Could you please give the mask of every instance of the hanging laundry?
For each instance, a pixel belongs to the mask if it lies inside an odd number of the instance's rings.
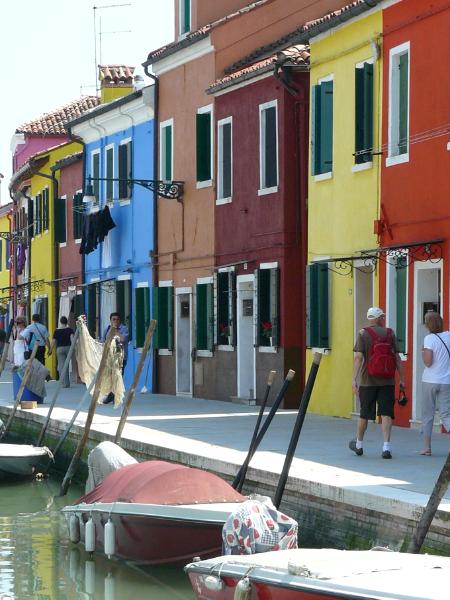
[[[26,261],[26,248],[25,244],[21,243],[17,246],[16,255],[16,271],[18,275],[22,274],[25,267]]]
[[[82,238],[79,253],[82,254],[88,254],[92,252],[97,248],[99,243],[103,242],[109,231],[115,227],[116,225],[113,220],[108,205],[103,209],[93,214],[83,215]]]

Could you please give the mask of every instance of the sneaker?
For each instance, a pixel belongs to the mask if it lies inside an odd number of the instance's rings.
[[[392,459],[392,455],[390,451],[388,450],[384,450],[386,451],[383,451],[381,456],[382,456],[383,459]]]
[[[363,448],[357,448],[356,445],[356,440],[351,440],[349,443],[349,449],[353,451],[358,456],[359,456],[363,455]]]
[[[114,396],[111,397],[109,394],[102,402],[102,404],[106,404],[113,403],[114,401]]]

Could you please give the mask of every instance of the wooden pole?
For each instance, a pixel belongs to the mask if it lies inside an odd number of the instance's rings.
[[[78,338],[80,334],[80,326],[78,325],[75,333],[67,356],[61,373],[59,374],[59,378],[47,415],[45,422],[42,428],[36,444],[36,446],[40,446],[42,442],[50,420],[51,414],[55,405],[57,399],[61,391],[64,379],[67,372],[69,368],[70,363]]]
[[[314,353],[313,360],[308,378],[302,396],[295,424],[293,430],[279,482],[275,493],[274,504],[277,509],[279,508],[286,484],[289,472],[297,445],[306,414],[315,381],[322,357],[322,353]]]
[[[132,384],[128,392],[119,423],[115,435],[114,443],[120,445],[122,434],[131,406],[135,396],[135,392],[143,369],[148,351],[150,347],[153,335],[156,327],[157,321],[155,320],[151,320],[149,327],[147,331],[142,351]]]
[[[450,480],[450,453],[449,453],[435,485],[432,493],[421,517],[417,525],[408,548],[408,553],[419,553],[437,510],[442,499],[448,488]]]
[[[117,329],[111,326],[106,338],[98,371],[97,378],[83,433],[61,485],[60,492],[60,497],[66,494],[71,482],[71,480],[76,470],[89,435],[96,407],[100,394],[101,385],[106,365],[110,347],[114,337],[117,333]]]
[[[34,359],[37,352],[38,346],[37,341],[33,347],[32,352],[24,373],[15,401],[12,411],[4,428],[0,436],[0,441],[4,437],[8,430],[11,424],[16,412],[22,397],[24,389],[29,378],[31,371],[32,363]]]
[[[8,351],[8,350],[10,343],[10,339],[14,323],[14,319],[11,319],[8,328],[4,345],[0,361],[0,377],[3,372],[6,362]]]

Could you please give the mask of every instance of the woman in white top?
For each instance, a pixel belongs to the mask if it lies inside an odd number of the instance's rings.
[[[20,333],[24,330],[26,326],[26,322],[24,317],[18,316],[15,321],[15,330],[13,334],[13,338],[14,342],[13,347],[13,360],[15,366],[21,366],[25,360],[24,355],[25,350],[27,349],[26,342],[21,336]]]
[[[425,325],[430,332],[424,339],[424,344],[422,355],[425,367],[422,378],[423,397],[422,402],[422,432],[424,436],[424,448],[421,452],[422,455],[431,456],[431,437],[435,412],[438,402],[441,421],[446,429],[450,432],[450,331],[443,331],[443,321],[441,316],[433,310],[425,314]]]

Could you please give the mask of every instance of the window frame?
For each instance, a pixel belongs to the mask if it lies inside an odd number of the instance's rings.
[[[204,277],[202,278],[197,278],[196,285],[195,308],[195,312],[196,320],[195,324],[196,342],[196,353],[198,357],[208,358],[213,357],[214,341],[214,329],[215,325],[214,308],[214,277]],[[210,309],[211,311],[210,336],[211,338],[210,349],[206,348],[198,348],[198,321],[199,323],[198,314],[198,286],[204,286],[210,285],[211,305]],[[206,345],[208,345],[208,331],[206,334]],[[208,292],[206,289],[206,303],[208,300]],[[208,327],[208,322],[206,322],[206,330]],[[206,319],[209,317],[206,314]]]
[[[388,155],[386,159],[386,167],[392,166],[398,164],[409,162],[410,134],[410,102],[411,98],[410,81],[410,74],[411,56],[410,41],[408,41],[389,49],[389,83],[388,100],[389,104],[388,109]],[[406,152],[394,151],[399,148],[400,138],[400,73],[399,69],[400,65],[400,58],[406,54],[408,58],[407,83],[406,136]],[[399,77],[394,77],[397,71]]]
[[[196,188],[201,189],[212,186],[214,175],[214,136],[213,117],[214,119],[213,103],[208,105],[197,108],[196,115]],[[198,115],[210,114],[210,155],[209,159],[210,175],[210,179],[200,180],[198,178],[198,129],[197,131]]]
[[[217,125],[217,182],[216,205],[220,205],[230,203],[232,202],[233,192],[233,117],[231,116],[218,120]],[[226,197],[223,192],[224,175],[223,162],[224,155],[223,134],[224,126],[230,125],[230,194]]]
[[[281,330],[280,307],[280,294],[281,290],[280,271],[278,262],[261,263],[254,273],[255,306],[254,311],[255,343],[260,353],[276,353],[281,346]],[[261,310],[261,288],[262,272],[266,273],[269,272],[269,293],[268,306],[270,322],[272,325],[272,337],[275,342],[272,346],[270,342],[266,343],[262,343],[263,337],[262,331]]]
[[[334,74],[332,73],[318,79],[316,84],[311,87],[311,172],[316,183],[324,180],[332,179],[333,175],[334,157],[333,149],[334,141]],[[316,171],[317,151],[317,145],[316,138],[319,137],[320,141],[319,149],[322,150],[322,139],[323,135],[322,126],[322,121],[320,121],[321,128],[317,132],[316,117],[315,94],[321,85],[331,81],[333,89],[332,94],[333,96],[331,106],[331,164],[330,169],[318,172]],[[322,151],[320,154],[320,163],[322,160]]]
[[[388,253],[388,259],[386,270],[386,325],[394,330],[397,336],[398,322],[398,308],[397,297],[398,291],[397,264],[393,264],[392,259],[397,262],[398,256],[397,252]],[[408,292],[409,288],[409,272],[408,257],[409,251],[406,249],[402,251],[402,257],[406,261],[405,270],[405,301],[404,322],[405,334],[404,351],[399,352],[401,358],[405,361],[408,354],[409,341],[408,334],[409,312]]]
[[[278,100],[275,99],[259,105],[259,183],[258,196],[265,195],[278,192],[279,186],[279,130],[278,107]],[[267,173],[265,172],[266,156],[267,149],[265,144],[267,135],[266,127],[265,112],[271,108],[275,108],[275,148],[276,162],[275,166],[276,178],[276,186],[266,186],[267,177]]]
[[[172,181],[174,178],[173,174],[174,164],[174,119],[170,118],[160,123],[160,179],[163,181]],[[166,152],[166,143],[165,130],[171,127],[171,135],[170,137],[171,141],[170,164],[170,173],[171,177],[169,178],[166,177],[167,173]]]
[[[180,38],[184,37],[188,35],[192,28],[192,0],[179,0],[179,34]],[[189,26],[186,30],[184,26],[186,23],[186,2],[190,3],[189,4]]]
[[[354,148],[355,152],[354,157],[354,164],[351,171],[356,172],[369,169],[373,167],[373,153],[375,141],[375,120],[374,116],[375,106],[374,96],[375,90],[375,73],[374,64],[375,62],[373,56],[366,59],[355,64],[354,74],[355,76],[355,133]],[[366,64],[368,65],[372,65],[372,75],[371,122],[371,129],[372,153],[364,152],[364,154],[358,154],[357,126],[358,114],[357,94],[358,90],[357,85],[357,69],[364,69]],[[363,113],[362,117],[363,125],[363,139],[365,136],[365,112],[367,108],[367,104],[366,91],[363,84],[363,96],[362,100],[363,108]],[[364,157],[370,155],[370,160],[365,160]],[[362,157],[362,160],[358,161],[358,157]],[[363,151],[368,149],[366,147]]]

